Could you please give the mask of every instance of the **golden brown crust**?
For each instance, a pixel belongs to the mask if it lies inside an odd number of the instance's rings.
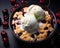
[[[16,12],[13,17],[14,18],[15,18],[17,17],[18,19],[24,16],[22,14],[24,13],[21,12]]]
[[[49,13],[47,12],[49,11],[45,11],[45,20],[47,21],[51,21],[51,17]]]
[[[49,22],[47,25],[48,28],[52,26]]]
[[[39,34],[37,37],[38,39],[36,40],[41,40],[39,41],[46,39],[47,35],[47,33],[45,31],[43,34]]]
[[[49,31],[51,32],[55,29],[53,27],[49,27]]]
[[[51,21],[51,19],[50,15],[46,15],[48,16],[45,16],[45,20],[47,21]]]
[[[34,40],[26,30],[24,33],[23,31],[23,34],[19,37],[23,40],[28,41],[34,41]]]
[[[39,30],[38,28],[39,35],[34,34],[34,37],[36,38],[32,38],[30,33],[26,31],[23,29],[21,29],[21,26],[16,23],[21,22],[19,20],[23,17],[22,13],[23,14],[20,10],[20,12],[16,12],[13,17],[14,18],[18,17],[17,18],[16,20],[12,20],[12,24],[15,24],[16,28],[17,29],[14,29],[15,34],[22,33],[22,34],[23,35],[19,36],[22,40],[29,41],[34,41],[35,39],[39,40],[43,40],[47,38],[48,31],[52,32],[54,29],[51,24],[52,23],[48,23],[50,20],[51,22],[51,17],[48,12],[49,11],[45,11],[45,17],[46,23],[42,23],[44,24],[40,27],[39,26]],[[27,8],[29,7],[25,7],[23,8],[24,12],[27,12]],[[44,29],[47,27],[49,29]]]
[[[14,32],[17,34],[23,32],[23,30],[19,29],[14,29]]]

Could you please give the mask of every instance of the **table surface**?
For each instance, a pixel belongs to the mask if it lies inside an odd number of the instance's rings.
[[[7,29],[3,29],[2,25],[0,27],[0,32],[3,30],[5,30],[7,32],[9,40],[10,47],[8,48],[21,48],[19,44],[18,44],[16,39],[14,37],[9,28]],[[13,7],[10,2],[9,0],[0,0],[0,16],[2,19],[2,21],[4,21],[2,15],[3,17],[2,10],[7,9],[8,9],[9,13],[9,17],[10,15],[11,17],[10,8]],[[56,0],[55,2],[55,0],[51,0],[51,3],[49,7],[54,13],[54,14],[59,11],[60,11],[60,2]],[[3,44],[1,34],[0,35],[0,48],[5,48]],[[26,1],[33,2],[29,0],[28,0]],[[34,2],[37,0],[33,1]],[[39,48],[38,46],[37,48]],[[19,0],[19,1],[20,1],[21,0]]]

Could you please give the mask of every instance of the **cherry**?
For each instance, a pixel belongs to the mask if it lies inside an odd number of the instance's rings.
[[[39,3],[44,3],[46,1],[44,0],[38,0],[41,2]]]
[[[9,10],[6,9],[2,10],[3,15],[8,15],[8,11]]]
[[[2,38],[4,46],[7,48],[9,46],[9,42],[8,38]]]
[[[16,0],[10,0],[11,4],[14,6],[16,4]]]
[[[4,15],[4,18],[8,18],[9,15]]]
[[[8,21],[9,17],[9,15],[4,15],[3,17],[5,21]]]
[[[7,25],[9,23],[5,21],[4,20],[3,25]]]
[[[2,39],[4,43],[8,43],[8,38],[2,38]]]
[[[58,12],[57,14],[56,12],[56,17],[60,18],[60,12]]]
[[[10,12],[13,13],[15,9],[14,7],[10,9]]]
[[[2,24],[3,24],[3,28],[7,28],[8,26],[8,22],[7,21],[3,21]]]
[[[7,9],[3,9],[5,10],[2,10],[4,20],[8,20],[9,16],[8,10]]]
[[[21,4],[24,4],[25,2],[25,0],[21,0]]]
[[[19,4],[18,3],[14,5],[15,8],[19,7]]]
[[[7,35],[6,31],[3,31],[1,32],[2,38],[7,37]]]

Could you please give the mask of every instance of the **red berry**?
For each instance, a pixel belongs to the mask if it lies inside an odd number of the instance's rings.
[[[15,9],[14,7],[10,9],[10,12],[13,13]]]
[[[57,19],[58,24],[60,24],[60,19]]]
[[[2,10],[2,12],[9,12],[7,11],[9,10],[6,9]]]
[[[19,4],[15,4],[14,7],[17,7],[15,8],[19,7]]]
[[[7,35],[6,31],[2,31],[1,33],[2,37],[6,37]]]
[[[3,28],[8,28],[8,22],[7,21],[3,21],[2,24],[3,24]]]
[[[7,25],[9,23],[5,21],[4,20],[3,25]]]
[[[4,43],[8,43],[8,41],[9,43],[8,38],[2,38],[2,39]]]
[[[4,46],[6,47],[4,48],[8,48],[9,46],[9,42],[8,38],[2,38]]]
[[[39,3],[44,3],[46,1],[44,0],[38,0],[41,2]]]
[[[9,15],[3,15],[4,20],[7,21],[8,21],[9,17]]]
[[[9,10],[6,9],[2,10],[3,15],[8,15],[8,11]]]
[[[17,3],[16,0],[10,0],[10,1],[13,6]]]
[[[57,14],[56,12],[56,17],[59,17],[60,19],[60,12],[58,12]]]
[[[25,2],[25,0],[22,0],[21,3],[22,4],[26,3]]]

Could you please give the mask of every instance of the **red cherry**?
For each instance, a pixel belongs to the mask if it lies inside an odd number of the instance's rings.
[[[3,16],[5,21],[8,21],[9,17],[9,15],[5,15]]]
[[[13,13],[15,9],[14,7],[10,9],[10,12]]]
[[[25,2],[25,0],[22,0],[21,3],[22,4],[26,3]]]
[[[2,24],[3,24],[3,28],[8,28],[9,26],[8,27],[8,22],[7,21],[3,21]]]
[[[46,1],[44,0],[38,0],[41,2],[39,3],[44,3]]]
[[[8,38],[2,38],[2,39],[4,43],[8,43],[8,41],[9,43]]]
[[[12,7],[10,10],[11,14],[13,11]]]
[[[10,0],[10,1],[13,6],[17,3],[16,0]]]
[[[60,19],[57,19],[58,24],[60,24]]]
[[[6,35],[7,37],[7,35],[6,31],[2,31],[1,34],[1,35],[5,37]]]
[[[17,7],[15,8],[19,7],[19,4],[15,4],[14,7]]]
[[[5,21],[4,20],[3,25],[8,25],[8,23],[9,22]]]
[[[6,9],[2,10],[3,15],[8,15],[8,11],[9,10]]]
[[[7,11],[9,10],[6,9],[2,10],[2,12],[9,12]]]
[[[9,15],[4,15],[4,18],[8,18]]]
[[[58,12],[57,14],[56,12],[56,17],[60,18],[60,12]]]
[[[8,38],[2,38],[4,46],[7,48],[9,47],[9,42]]]
[[[16,0],[10,0],[11,3],[16,3]]]

